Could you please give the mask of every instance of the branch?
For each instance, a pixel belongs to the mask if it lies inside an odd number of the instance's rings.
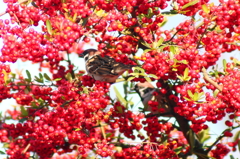
[[[199,40],[196,48],[197,48],[197,50],[200,45],[201,41],[203,37],[206,33],[207,31],[207,27],[204,31],[204,32],[201,36]]]
[[[220,91],[222,92],[222,86],[220,86],[216,83],[218,82],[213,81],[208,75],[205,68],[202,68],[203,75],[204,79],[214,86]]]
[[[179,32],[183,30],[184,29],[178,29],[170,39],[164,42],[164,43],[168,43],[168,42],[172,41],[177,34]]]
[[[147,118],[157,116],[155,117],[160,117],[168,115],[173,115],[169,112],[167,112],[163,113],[151,114],[151,113],[145,116]]]
[[[31,145],[30,142],[22,152],[22,154],[25,154]]]
[[[206,151],[208,154],[210,150],[211,151],[214,146],[224,137],[225,137],[224,134],[225,131],[230,130],[228,129],[226,130],[224,130],[221,134],[211,146],[207,148],[209,149],[206,150]],[[232,130],[233,130],[240,127],[240,124],[239,126],[233,127]]]
[[[175,108],[177,104],[172,99],[171,101],[168,97],[173,94],[172,93],[171,89],[167,83],[163,80],[161,79],[158,81],[162,84],[162,88],[164,88],[167,90],[166,97],[166,101],[167,103],[170,107],[172,112],[171,112],[176,119],[178,123],[180,128],[188,142],[192,151],[191,153],[196,154],[196,155],[198,158],[199,159],[208,159],[208,157],[204,157],[202,156],[206,156],[207,152],[205,152],[202,146],[202,145],[198,139],[197,136],[190,127],[189,122],[185,117],[179,115],[178,113],[174,112],[174,106]]]
[[[67,59],[69,66],[72,65],[69,54],[67,51],[67,55],[68,61]],[[75,75],[73,70],[71,70],[71,75],[74,80],[75,76]]]

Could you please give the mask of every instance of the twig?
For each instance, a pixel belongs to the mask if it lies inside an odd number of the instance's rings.
[[[220,86],[208,76],[208,75],[205,68],[202,68],[203,75],[204,79],[214,86],[220,91],[222,91],[222,87]]]
[[[204,32],[201,36],[199,40],[196,48],[198,49],[199,46],[203,37],[206,33],[207,31],[207,27],[204,31]]]
[[[0,17],[7,13],[6,11],[1,13],[0,12]]]
[[[213,147],[224,137],[225,137],[224,134],[225,131],[230,130],[228,129],[226,130],[224,130],[221,134],[211,146],[207,148],[209,149],[206,150],[207,153],[212,150]],[[235,126],[237,127],[233,127],[232,130],[236,129],[236,128],[240,127],[240,126]]]
[[[171,115],[171,112],[164,112],[166,113],[161,113],[153,114],[149,114],[145,116],[147,118],[156,116],[157,117],[166,116],[167,115]]]
[[[30,142],[22,152],[22,154],[25,154],[31,145]]]
[[[106,139],[106,133],[104,128],[100,120],[99,122],[100,128],[104,139]]]
[[[184,30],[182,29],[178,29],[170,39],[162,43],[167,43],[173,40],[173,39],[177,34],[178,32]]]
[[[64,107],[66,105],[72,102],[73,101],[75,100],[74,99],[67,101],[66,101],[59,107]]]
[[[67,58],[69,59],[67,59],[69,66],[72,65],[70,58],[70,56],[68,52],[67,53]],[[75,76],[75,75],[73,70],[71,70],[71,75],[74,80]]]

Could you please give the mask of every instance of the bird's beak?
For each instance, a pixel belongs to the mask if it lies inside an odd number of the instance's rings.
[[[79,53],[79,57],[82,58],[85,56],[81,53],[80,55]]]

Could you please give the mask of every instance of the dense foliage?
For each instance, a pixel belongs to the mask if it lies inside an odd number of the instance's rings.
[[[235,151],[240,143],[238,131],[235,135],[231,132],[239,128],[240,104],[240,62],[235,58],[228,64],[224,59],[222,70],[215,67],[210,73],[207,69],[214,66],[223,53],[229,53],[240,49],[239,43],[240,37],[240,0],[234,0],[222,1],[213,3],[208,0],[64,0],[3,0],[7,5],[7,11],[1,15],[8,14],[10,19],[0,19],[0,36],[3,41],[0,60],[0,101],[10,98],[16,99],[18,107],[1,116],[0,127],[0,140],[4,145],[8,159],[51,158],[55,153],[55,158],[91,158],[110,157],[118,159],[125,158],[145,159],[150,158],[185,158],[194,154],[201,159],[213,157],[217,159],[223,158],[231,151]],[[136,64],[141,65],[131,72],[123,74],[125,95],[121,96],[115,88],[118,100],[112,99],[109,92],[110,84],[105,82],[97,81],[78,69],[78,65],[84,65],[84,63],[74,63],[70,60],[72,55],[81,53],[89,42],[98,43],[98,50],[104,55],[108,55],[125,64]],[[152,96],[138,112],[132,110],[132,104],[140,102],[126,98],[135,91],[131,89],[139,82],[144,83],[152,81],[156,83]],[[22,74],[14,74],[10,68],[9,63],[14,63],[18,60],[29,61],[39,64],[39,76],[32,77],[30,70],[25,78]],[[229,119],[225,123],[228,127],[214,142],[208,145],[207,140],[211,137],[208,126],[210,122],[218,124],[225,116]],[[162,27],[168,23],[168,16],[184,15],[186,19],[174,28],[166,30]],[[221,139],[232,137],[226,145]],[[50,74],[40,72],[43,68],[48,69]],[[14,120],[14,124],[6,124],[6,120]],[[67,61],[67,66],[61,63]]]

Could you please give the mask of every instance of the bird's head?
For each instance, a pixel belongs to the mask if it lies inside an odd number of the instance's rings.
[[[84,51],[79,55],[79,57],[84,58],[85,62],[86,61],[91,57],[96,54],[100,54],[100,52],[98,50],[94,49],[88,49]]]

